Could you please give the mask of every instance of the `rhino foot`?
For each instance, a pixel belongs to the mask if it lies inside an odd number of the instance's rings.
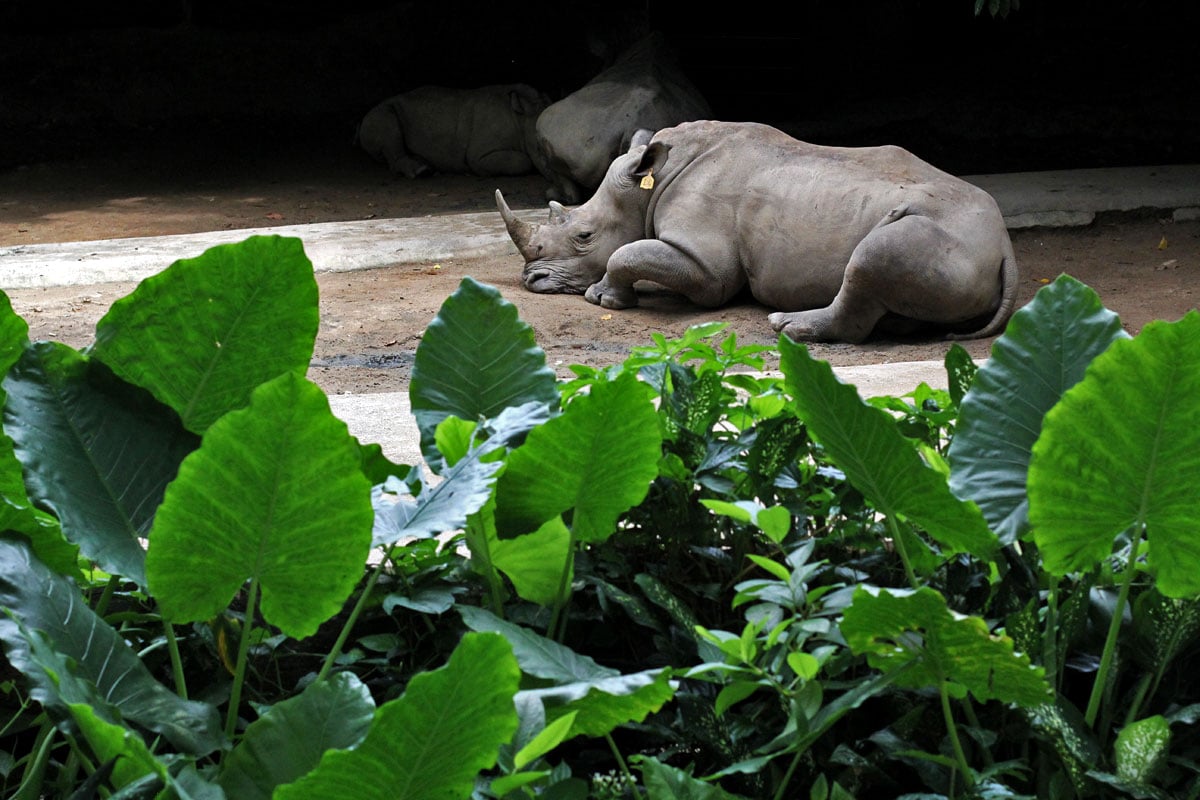
[[[606,278],[601,281],[591,285],[584,294],[587,301],[605,308],[618,310],[638,306],[638,298],[632,287],[626,288],[615,287],[608,284]]]
[[[799,312],[776,312],[769,314],[768,320],[774,330],[784,334],[794,341],[809,341],[818,342],[841,341],[857,344],[865,340],[871,331],[871,326],[837,324],[837,320],[828,308]]]

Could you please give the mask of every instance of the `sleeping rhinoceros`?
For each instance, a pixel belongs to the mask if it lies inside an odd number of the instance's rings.
[[[528,290],[549,293],[582,293],[591,302],[614,310],[637,305],[636,280],[652,281],[708,308],[725,304],[747,285],[757,301],[781,311],[769,315],[770,324],[793,339],[862,342],[885,319],[907,330],[930,324],[970,338],[997,334],[1014,310],[1018,272],[1013,250],[999,208],[987,193],[924,162],[899,147],[838,148],[807,144],[763,124],[702,121],[637,136],[630,150],[612,163],[600,188],[588,202],[570,211],[551,201],[549,223],[535,226],[516,219],[498,191],[497,202],[509,233],[525,260],[523,283]]]
[[[484,176],[525,174],[535,170],[530,154],[536,152],[535,125],[538,116],[549,103],[548,97],[524,83],[463,89],[430,86],[418,88],[382,101],[364,116],[357,133],[358,144],[372,157],[386,162],[391,170],[415,178],[434,171],[473,174]]]
[[[686,78],[676,63],[662,34],[652,33],[638,41],[621,54],[614,63],[581,88],[545,109],[537,120],[536,134],[541,156],[534,163],[552,185],[547,197],[570,204],[577,203],[598,187],[613,159],[628,149],[633,135],[640,129],[656,130],[687,121],[711,117],[711,111],[703,96]]]

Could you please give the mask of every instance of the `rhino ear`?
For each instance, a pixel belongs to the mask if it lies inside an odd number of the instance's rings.
[[[509,92],[510,107],[513,112],[520,116],[537,116],[549,103],[545,95],[525,84],[519,84]]]
[[[660,141],[652,143],[646,147],[632,172],[632,177],[641,178],[656,172],[660,172],[668,160],[668,155],[671,145]]]
[[[636,131],[631,138],[629,149],[648,144],[654,135],[654,131],[643,128]]]

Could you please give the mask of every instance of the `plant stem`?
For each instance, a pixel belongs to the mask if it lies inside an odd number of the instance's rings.
[[[942,680],[939,686],[939,691],[944,719],[953,750],[965,783],[968,789],[974,785],[973,773],[966,759],[965,752],[958,734],[951,707],[950,700],[946,687],[946,681]]]
[[[606,733],[605,738],[614,756],[620,770],[626,781],[631,793],[636,797],[640,796],[637,786],[637,782],[610,733]]]
[[[964,698],[960,703],[968,724],[976,730],[982,730],[982,726],[971,701],[970,696]],[[984,762],[985,767],[992,767],[994,764],[994,760],[989,749],[985,747],[981,747],[981,756]]]
[[[173,624],[164,618],[164,631],[169,651],[177,694],[184,700],[188,699],[188,693],[177,639],[175,635]]]
[[[379,577],[382,567],[382,563],[372,570],[355,605],[341,630],[337,639],[330,650],[316,679],[318,683],[324,680],[328,675],[341,652],[353,628],[366,605]]]
[[[888,513],[886,517],[889,530],[891,532],[892,540],[901,559],[907,580],[913,589],[919,589],[920,585],[913,569],[904,544],[899,527],[895,520],[894,515]]]
[[[561,644],[565,636],[565,615],[562,621],[562,630],[558,630],[560,619],[570,599],[570,582],[573,569],[573,560],[575,545],[575,539],[573,529],[569,536],[567,554],[560,577],[560,581],[556,595],[556,599],[548,629],[549,636]]]
[[[258,577],[252,578],[248,590],[246,607],[239,646],[225,729],[226,737],[232,740],[235,734],[241,695],[248,663],[248,655],[259,590]]]
[[[1144,524],[1136,532],[1132,539],[1128,564],[1119,592],[1117,601],[1114,608],[1101,659],[1085,715],[1085,722],[1089,728],[1093,727],[1096,719],[1114,657],[1123,616],[1132,584],[1140,551],[1144,529]]]
[[[472,568],[487,580],[489,591],[489,602],[493,613],[503,620],[504,614],[502,594],[503,590],[501,581],[491,558],[490,548],[488,544],[486,526],[479,520],[482,512],[478,512],[468,519],[466,541],[474,563],[477,548],[482,551],[486,570],[477,568],[472,562]]]
[[[36,800],[44,796],[43,791],[46,768],[50,760],[50,755],[53,748],[57,728],[52,724],[48,722],[42,726],[37,735],[33,750],[33,757],[24,771],[21,783],[16,793],[12,795],[12,800]]]
[[[1148,672],[1142,676],[1138,683],[1135,693],[1134,699],[1130,703],[1125,719],[1124,725],[1127,726],[1137,720],[1140,713],[1142,703],[1147,695],[1147,690],[1153,683],[1156,684],[1157,675],[1152,677]]]
[[[801,748],[794,755],[780,782],[773,800],[784,800],[786,790],[806,750]]]
[[[1055,691],[1061,690],[1061,676],[1057,666],[1058,596],[1059,582],[1051,576],[1051,584],[1048,590],[1044,631],[1042,660],[1045,672],[1053,678]]]
[[[97,601],[95,608],[93,610],[97,616],[103,617],[114,593],[120,581],[119,577],[115,576],[111,576],[104,588],[100,597]]]

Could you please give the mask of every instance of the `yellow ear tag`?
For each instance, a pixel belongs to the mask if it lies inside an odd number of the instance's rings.
[[[655,183],[652,174],[652,168],[649,173],[640,180],[640,188],[644,190],[649,190],[653,188]]]

